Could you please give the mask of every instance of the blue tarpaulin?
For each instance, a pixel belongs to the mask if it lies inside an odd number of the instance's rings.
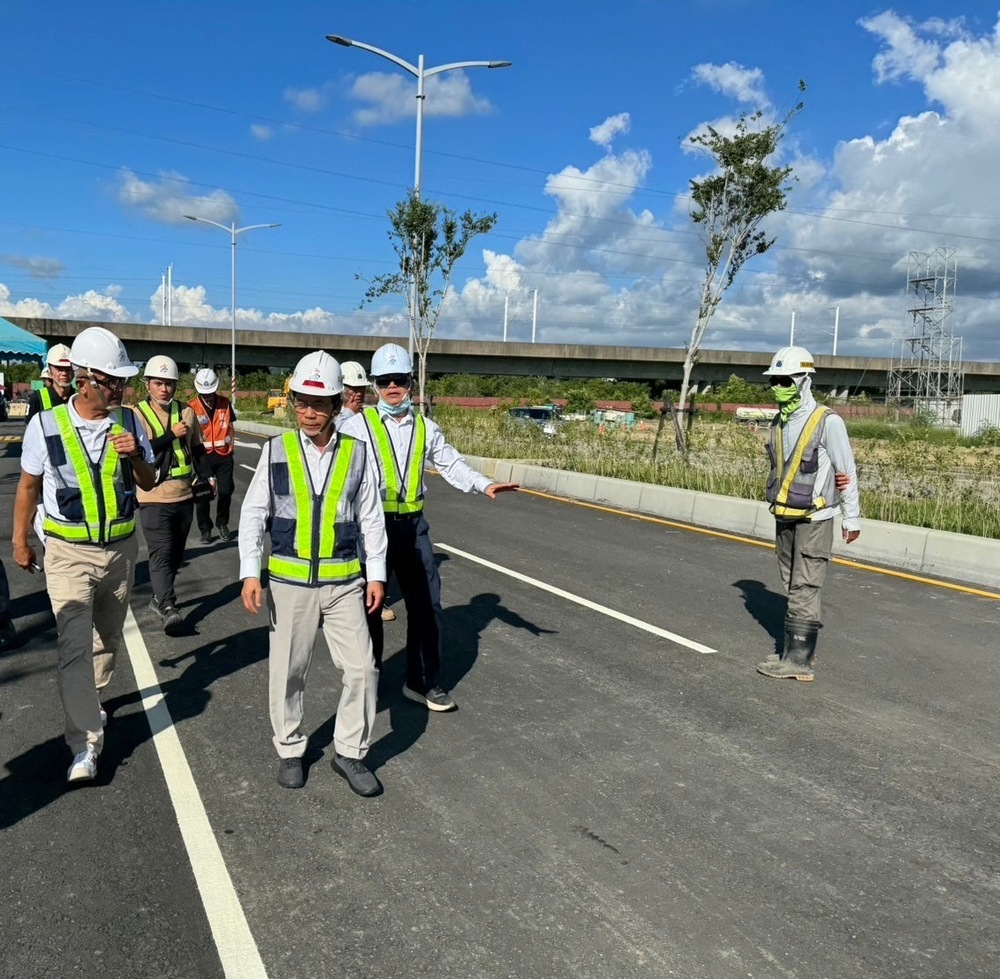
[[[0,316],[0,358],[11,359],[44,358],[47,347],[46,341],[16,326]]]

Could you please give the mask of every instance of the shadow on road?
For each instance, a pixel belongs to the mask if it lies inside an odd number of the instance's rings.
[[[732,584],[741,590],[745,608],[771,637],[774,643],[774,652],[781,654],[784,642],[784,622],[787,604],[785,595],[770,590],[766,584],[760,581],[751,579],[740,579]]]

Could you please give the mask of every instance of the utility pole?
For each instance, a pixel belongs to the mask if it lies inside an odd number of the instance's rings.
[[[505,295],[504,300],[503,336],[503,342],[506,343],[508,338],[508,312],[509,296]]]
[[[536,337],[538,302],[538,289],[535,288],[534,293],[533,306],[532,325],[531,342],[535,343]]]
[[[789,342],[789,346],[795,346],[795,311],[792,311],[791,316],[790,338]]]

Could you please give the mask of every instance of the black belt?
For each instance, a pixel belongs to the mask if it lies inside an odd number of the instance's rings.
[[[416,519],[422,515],[422,511],[418,511],[419,512],[405,514],[393,513],[386,513],[384,514],[386,522],[393,521],[404,521]]]

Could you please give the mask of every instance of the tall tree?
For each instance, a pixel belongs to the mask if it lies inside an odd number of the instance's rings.
[[[397,203],[388,213],[391,226],[388,235],[399,261],[399,270],[373,277],[366,290],[363,305],[389,294],[406,296],[411,331],[418,360],[418,389],[422,411],[424,405],[427,354],[455,266],[465,253],[472,239],[491,230],[497,222],[497,213],[476,215],[468,210],[460,215],[442,204],[422,199],[412,190],[406,199]]]
[[[690,218],[698,228],[705,250],[706,263],[697,317],[686,350],[678,411],[674,415],[674,425],[678,452],[687,450],[687,438],[681,418],[689,397],[691,372],[697,362],[703,339],[712,317],[724,294],[749,259],[767,252],[777,239],[768,237],[759,227],[766,217],[785,208],[793,169],[791,165],[779,166],[773,162],[789,123],[804,108],[801,100],[779,121],[762,126],[763,111],[740,115],[732,134],[727,135],[710,126],[690,139],[690,144],[703,150],[715,163],[715,172],[701,180],[691,180],[690,187],[694,205]],[[799,92],[805,91],[805,82],[799,81]]]

